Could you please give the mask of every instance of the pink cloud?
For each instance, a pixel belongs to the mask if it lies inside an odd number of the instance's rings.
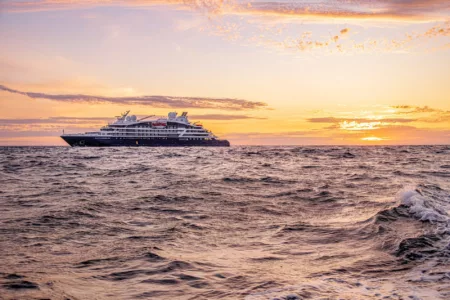
[[[140,6],[173,5],[214,14],[237,14],[272,15],[294,17],[337,18],[376,19],[408,19],[413,20],[440,19],[448,17],[450,2],[445,0],[411,0],[407,1],[395,0],[334,0],[320,1],[306,0],[277,2],[264,0],[248,0],[244,1],[234,0],[111,0],[53,0],[19,1],[4,0],[1,4],[2,10],[13,12],[64,9],[71,9],[100,6]]]

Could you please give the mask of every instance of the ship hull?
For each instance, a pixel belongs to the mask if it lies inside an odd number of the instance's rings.
[[[87,136],[64,135],[60,137],[72,147],[187,147],[197,146],[200,147],[229,147],[230,145],[229,141],[225,140],[212,139],[210,140],[181,140],[177,138],[158,139],[156,138],[116,138],[112,137],[108,138]]]

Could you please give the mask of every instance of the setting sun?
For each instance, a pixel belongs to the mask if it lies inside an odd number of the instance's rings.
[[[362,140],[367,141],[381,141],[385,140],[383,138],[373,137],[364,137],[366,138],[362,138]]]

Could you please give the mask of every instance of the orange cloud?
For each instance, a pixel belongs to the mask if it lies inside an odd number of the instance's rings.
[[[445,37],[450,36],[450,22],[445,22],[434,26],[430,29],[424,32],[414,33],[408,33],[404,35],[404,38],[398,39],[372,39],[370,38],[361,43],[350,41],[345,42],[340,40],[351,31],[349,28],[342,29],[338,35],[334,35],[329,39],[325,41],[316,41],[312,40],[312,34],[305,38],[304,36],[296,40],[288,39],[284,43],[284,47],[287,49],[294,49],[302,51],[322,49],[325,48],[331,51],[336,50],[347,53],[358,52],[365,52],[369,51],[374,52],[398,52],[416,49],[422,45],[425,38],[430,38]],[[449,47],[441,47],[439,48],[434,48],[434,50],[445,50]]]
[[[450,128],[450,111],[432,108],[428,106],[422,106],[424,107],[417,106],[401,105],[399,106],[395,106],[391,107],[399,110],[396,114],[418,114],[422,116],[425,115],[425,116],[418,119],[420,122],[433,123],[449,123]]]
[[[423,34],[421,36],[427,37],[446,36],[450,36],[450,21],[440,24],[433,27],[427,31]]]
[[[445,112],[445,111],[437,109],[432,108],[427,106],[420,107],[418,106],[401,105],[397,106],[392,106],[392,108],[399,109],[401,110],[397,113],[403,114],[422,113],[428,113],[441,112]]]

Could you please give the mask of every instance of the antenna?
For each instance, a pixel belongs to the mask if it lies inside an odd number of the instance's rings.
[[[125,117],[129,114],[130,110],[127,111],[121,114],[121,116],[117,116],[115,117],[119,120],[125,120]]]

